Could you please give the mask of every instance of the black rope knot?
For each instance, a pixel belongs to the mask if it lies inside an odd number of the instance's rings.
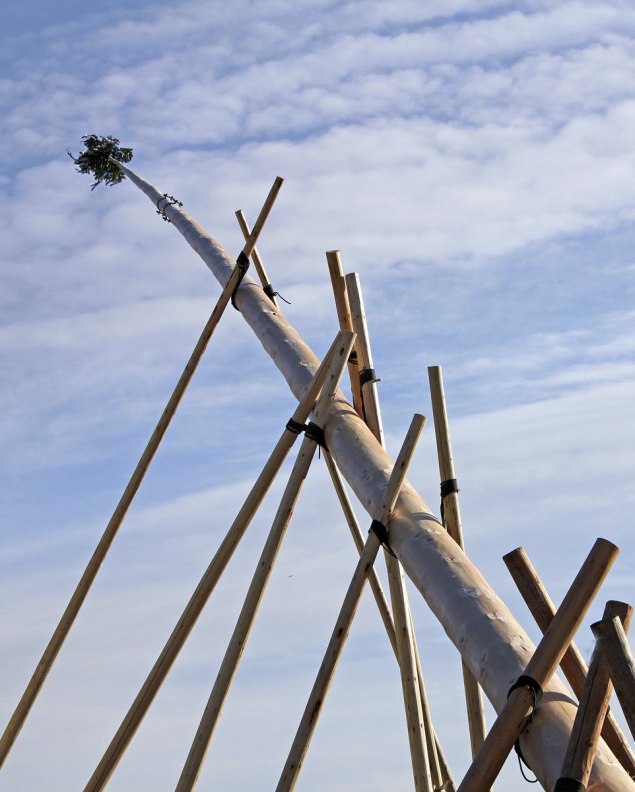
[[[320,426],[313,422],[309,421],[305,427],[305,437],[312,439],[317,445],[323,448],[327,448],[324,437],[324,431]]]
[[[382,380],[376,376],[376,371],[372,368],[362,369],[359,373],[359,379],[361,388],[366,384],[371,382],[374,383],[379,382]]]
[[[291,305],[291,302],[287,300],[277,291],[275,291],[271,283],[267,283],[263,288],[263,291],[268,298],[273,302],[275,297],[277,296],[287,304]]]
[[[236,265],[240,272],[239,277],[234,288],[230,299],[233,307],[237,310],[239,310],[235,302],[236,293],[241,284],[245,274],[249,267],[249,258],[242,250],[236,260]]]
[[[532,709],[523,726],[521,732],[529,727],[540,706],[543,694],[543,688],[535,679],[527,675],[521,675],[508,691],[508,698],[514,690],[521,688],[525,688],[529,690],[532,695]],[[532,779],[527,778],[523,769],[523,762],[528,768],[529,766],[524,757],[520,745],[520,735],[514,745],[518,757],[520,772],[526,782],[531,783],[538,783],[538,778]]]
[[[390,555],[397,559],[397,557],[389,544],[387,527],[379,520],[372,520],[369,533],[375,533],[380,543]]]

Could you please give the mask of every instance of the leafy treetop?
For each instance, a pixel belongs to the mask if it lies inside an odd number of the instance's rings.
[[[111,186],[120,182],[125,178],[124,174],[110,158],[117,160],[124,163],[130,162],[133,156],[131,148],[120,147],[118,139],[111,136],[104,137],[92,134],[81,137],[85,147],[85,151],[79,153],[76,158],[70,151],[67,152],[76,165],[78,173],[91,174],[96,178],[91,187],[91,191],[99,184],[103,182]]]

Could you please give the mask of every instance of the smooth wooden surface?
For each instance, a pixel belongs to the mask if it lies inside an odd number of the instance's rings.
[[[514,615],[471,561],[436,523],[425,500],[406,481],[390,525],[392,546],[408,575],[476,677],[496,710],[502,709],[510,682],[522,672],[533,649],[532,641]],[[370,515],[382,497],[392,462],[352,407],[341,395],[334,400],[325,428],[327,444],[345,480]],[[319,362],[312,350],[286,318],[274,308],[260,288],[246,275],[235,298],[242,316],[297,399],[303,394]],[[525,749],[533,758],[533,764],[543,786],[552,787],[559,776],[564,750],[574,719],[569,707],[554,705],[544,709],[525,739]],[[200,257],[222,286],[229,277],[235,264],[233,257],[182,208],[170,206],[165,210],[174,227]],[[604,786],[605,792],[635,792],[635,786],[623,769],[611,762],[611,756],[600,743],[591,781]],[[129,168],[119,164],[123,174],[155,205],[163,193]],[[559,697],[568,693],[565,686],[553,677],[548,691]]]
[[[504,556],[503,560],[543,635],[548,628],[555,614],[556,609],[546,589],[523,547],[514,550]],[[610,710],[606,715],[602,729],[602,737],[628,774],[635,777],[635,754]],[[588,672],[587,665],[573,641],[562,658],[560,664],[566,678],[579,701],[581,700]]]
[[[614,618],[594,623],[591,628],[595,637],[601,641],[601,649],[606,659],[613,685],[632,736],[635,738],[635,661],[631,652],[625,632],[619,618]]]
[[[428,367],[428,372],[440,476],[441,482],[456,478],[441,366]],[[486,725],[483,702],[480,686],[469,668],[462,661],[462,672],[464,684],[472,758],[476,756],[485,739]],[[443,497],[444,519],[446,530],[463,550],[464,546],[458,492],[452,492]]]
[[[243,251],[246,256],[250,257],[256,245],[261,232],[273,206],[284,180],[280,177],[276,177],[258,216],[253,228],[244,244]]]
[[[524,674],[531,677],[544,687],[558,665],[560,660],[582,620],[603,580],[606,576],[619,551],[612,543],[600,538],[596,541],[552,621],[526,667]],[[529,689],[517,687],[510,695],[487,736],[481,750],[472,764],[459,787],[458,792],[481,792],[492,785],[520,733],[527,718],[531,712],[533,699]]]
[[[327,251],[326,255],[339,324],[341,330],[353,330],[347,287],[339,251]],[[359,355],[356,344],[348,368],[352,395],[353,405],[359,416],[363,417],[363,407],[359,377]]]
[[[103,789],[114,771],[168,673],[251,521],[296,439],[297,435],[285,429],[216,553],[199,582],[163,649],[87,784],[84,790],[92,792]],[[313,408],[328,372],[332,359],[347,348],[352,334],[340,332],[337,336],[292,416],[293,420],[303,424]]]
[[[317,447],[315,440],[305,436],[282,497],[271,528],[255,570],[242,608],[195,735],[176,788],[176,792],[190,792],[194,787],[234,676],[245,648],[266,587],[296,505],[301,490]],[[321,429],[331,400],[335,394],[354,341],[354,334],[348,334],[349,342],[332,361],[311,420]]]
[[[612,688],[608,665],[600,646],[596,645],[591,660],[584,689],[576,715],[562,769],[562,778],[576,780],[587,785],[605,717],[609,707]],[[629,628],[632,617],[633,610],[628,604],[610,600],[604,610],[603,619],[619,618],[626,632]]]
[[[251,253],[251,258],[263,289],[267,286],[271,285],[263,263],[258,250],[254,244]],[[249,238],[251,233],[243,212],[238,209],[235,213],[239,225],[246,243]],[[277,302],[274,295],[270,299],[277,308]]]
[[[228,303],[241,271],[236,268],[229,279],[200,336],[180,378],[137,464],[127,485],[49,642],[0,740],[0,768],[4,762],[26,719],[82,606],[147,472],[165,434]]]
[[[276,788],[276,792],[290,792],[295,786],[329,688],[361,598],[365,582],[381,545],[375,532],[370,532],[348,588],[322,662],[305,708],[292,745]],[[381,508],[375,518],[386,525],[405,478],[406,472],[425,422],[422,416],[415,414],[389,479]]]

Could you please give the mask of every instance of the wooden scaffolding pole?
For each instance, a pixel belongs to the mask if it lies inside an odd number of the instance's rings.
[[[543,634],[546,632],[556,612],[556,608],[523,547],[516,549],[505,555],[503,559],[529,610]],[[627,740],[612,713],[608,711],[602,729],[602,737],[631,778],[635,776],[635,756]],[[572,641],[561,661],[561,667],[565,676],[578,700],[581,700],[588,672],[586,664],[575,644]]]
[[[0,768],[10,751],[86,598],[104,560],[138,491],[165,434],[230,299],[243,274],[241,267],[235,266],[200,336],[180,378],[150,438],[79,582],[0,740]],[[258,219],[258,228],[246,241],[243,252],[247,256],[255,246],[257,239],[277,195],[278,188],[270,193]]]
[[[591,626],[594,636],[600,641],[601,649],[607,661],[612,682],[626,720],[632,735],[635,739],[635,660],[632,655],[624,629],[619,618],[615,617],[597,622]]]
[[[409,576],[474,674],[497,712],[504,707],[508,686],[520,675],[533,651],[532,641],[471,561],[439,525],[422,497],[406,482],[403,487],[391,524],[391,545]],[[338,395],[333,401],[325,427],[326,442],[342,474],[368,513],[376,510],[383,496],[391,461],[348,402]],[[317,357],[265,294],[249,277],[245,276],[236,293],[235,301],[244,318],[298,399],[318,364]],[[525,740],[524,753],[543,786],[552,787],[559,776],[564,750],[573,719],[569,709],[554,704],[544,711]],[[213,238],[180,207],[167,205],[164,213],[223,286],[236,263],[218,241]],[[623,770],[606,762],[601,743],[590,780],[604,786],[606,792],[634,792],[635,786]],[[127,167],[119,163],[122,172],[156,205],[162,193]],[[566,694],[566,688],[555,678],[548,688],[556,694]]]
[[[271,300],[277,308],[277,303],[274,290],[269,280],[257,247],[254,245],[251,254],[251,258],[253,262],[264,292]],[[243,234],[245,240],[249,239],[251,232],[242,210],[237,210],[235,214],[237,218],[239,226]]]
[[[295,423],[302,424],[307,418],[313,407],[321,389],[331,361],[347,347],[346,336],[340,331],[301,399],[289,423],[282,434],[215,555],[203,575],[163,649],[85,788],[85,792],[95,792],[104,788],[143,719],[222,574],[298,435],[289,425]]]
[[[554,792],[567,792],[571,787],[570,782],[577,782],[586,788],[605,717],[608,711],[612,688],[607,662],[597,641],[589,667],[587,678],[579,705],[561,772],[561,778],[557,781]],[[603,619],[620,618],[624,629],[629,630],[633,609],[625,603],[609,600],[604,610]]]
[[[387,484],[382,506],[370,531],[342,605],[324,656],[275,792],[291,792],[295,786],[329,688],[360,601],[364,586],[381,544],[380,532],[387,529],[389,517],[392,512],[425,421],[424,417],[415,414]],[[419,792],[432,792],[428,768],[423,765],[420,776],[415,775],[415,789]]]
[[[460,547],[464,548],[458,493],[446,406],[441,366],[433,366],[428,368],[429,381],[440,474],[443,520],[449,534]],[[486,732],[485,719],[481,690],[471,670],[462,661],[462,668],[467,709],[472,758],[476,756],[484,741]]]
[[[260,557],[235,627],[176,787],[176,792],[190,792],[194,787],[227,695],[246,645],[261,601],[302,487],[318,444],[318,437],[307,429],[264,547]],[[316,428],[321,432],[325,415],[336,391],[353,344],[354,334],[345,332],[348,343],[342,350],[342,354],[334,357],[312,417],[312,431]]]
[[[513,746],[523,729],[530,732],[531,720],[538,708],[540,695],[538,690],[542,690],[554,672],[619,551],[613,544],[604,539],[597,539],[592,549],[571,586],[543,638],[530,659],[523,674],[509,692],[506,703],[489,732],[481,749],[458,788],[458,792],[481,792],[493,783]]]

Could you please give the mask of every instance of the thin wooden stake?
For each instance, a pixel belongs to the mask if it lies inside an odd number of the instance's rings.
[[[617,547],[607,540],[598,538],[563,600],[550,625],[527,665],[524,675],[532,678],[543,688],[552,675],[589,607],[593,598],[607,574],[619,551]],[[533,711],[534,696],[527,686],[513,689],[487,736],[481,749],[459,787],[458,792],[481,792],[493,783],[527,720]]]
[[[441,482],[455,481],[455,473],[441,366],[431,366],[428,371]],[[472,758],[476,756],[484,741],[486,732],[485,717],[481,690],[476,679],[466,664],[462,661],[462,669],[467,709]],[[442,482],[442,498],[444,523],[449,534],[460,547],[464,548],[458,493],[458,488],[444,495]]]
[[[561,777],[556,784],[555,791],[567,789],[568,783],[572,780],[579,782],[586,788],[589,778],[600,735],[612,692],[612,686],[607,661],[601,650],[600,642],[596,642],[585,685],[576,716],[561,772]],[[603,619],[620,618],[626,632],[630,624],[634,609],[625,603],[610,600],[604,610]]]
[[[0,768],[4,762],[23,725],[84,602],[106,556],[140,487],[153,459],[226,307],[242,272],[237,266],[232,273],[204,328],[169,400],[100,539],[70,600],[0,740]]]
[[[556,612],[556,608],[523,547],[516,549],[505,555],[503,559],[517,587],[542,633],[546,632]],[[602,728],[602,737],[629,775],[635,778],[635,755],[614,716],[609,710]],[[573,641],[561,659],[561,667],[565,676],[578,700],[581,700],[588,671],[586,663]]]
[[[353,330],[350,307],[346,282],[341,262],[339,251],[327,251],[326,255],[340,329],[345,330]],[[348,365],[353,405],[359,416],[363,418],[363,405],[359,375],[360,370],[359,363],[359,354],[356,343]]]
[[[438,768],[434,753],[430,757],[427,747],[434,732],[427,703],[422,698],[425,694],[425,687],[417,681],[421,668],[402,567],[398,560],[387,553],[384,553],[387,568],[396,633],[398,638],[398,653],[405,709],[413,768],[415,778],[431,778]],[[357,348],[359,353],[360,379],[364,419],[378,441],[385,447],[380,407],[366,318],[360,282],[357,274],[353,273],[345,277],[353,327],[358,337]]]
[[[176,788],[176,792],[191,792],[195,785],[228,692],[247,642],[266,586],[269,579],[303,484],[306,477],[317,446],[316,440],[307,434],[303,441],[250,585],[245,600],[229,643]],[[335,394],[354,341],[354,334],[348,333],[349,342],[340,354],[333,359],[313,415],[313,421],[321,430],[332,398]]]
[[[358,606],[365,582],[381,545],[374,529],[369,534],[343,602],[333,631],[278,784],[275,792],[290,792],[295,786],[326,696]],[[425,423],[423,416],[415,415],[387,484],[381,508],[376,518],[385,526],[397,499],[419,436]],[[427,788],[417,785],[417,790]]]
[[[597,622],[591,626],[594,636],[601,641],[601,649],[607,661],[612,682],[626,720],[632,735],[635,739],[635,662],[628,643],[624,629],[619,618],[614,618]]]
[[[263,289],[272,302],[277,308],[277,303],[273,289],[266,272],[257,248],[255,244],[250,254]],[[243,213],[241,210],[237,210],[235,214],[244,237],[245,241],[249,239],[251,232]]]
[[[285,428],[273,451],[247,497],[238,514],[198,584],[162,651],[85,788],[85,792],[93,792],[103,789],[116,767],[155,697],[222,574],[297,437],[295,433]],[[340,332],[316,372],[310,385],[293,413],[292,420],[302,424],[311,412],[328,372],[331,361],[346,349],[351,335]]]

